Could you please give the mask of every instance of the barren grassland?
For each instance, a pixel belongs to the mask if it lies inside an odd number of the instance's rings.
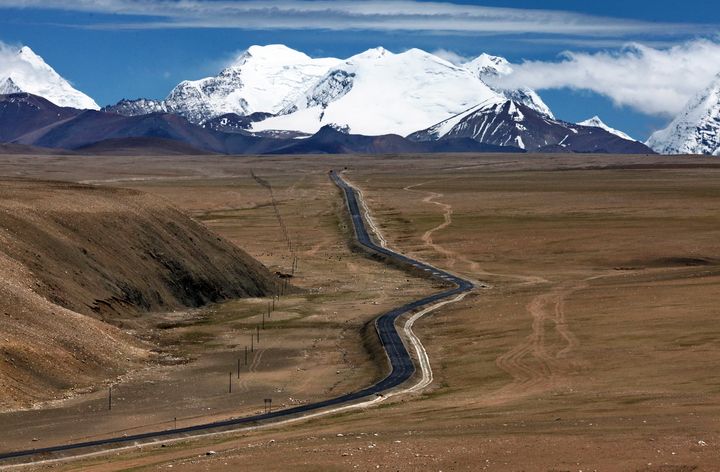
[[[186,211],[191,217],[241,247],[289,282],[287,293],[279,298],[243,298],[191,310],[155,311],[113,318],[161,359],[113,378],[112,410],[108,410],[108,383],[74,392],[65,399],[39,405],[32,410],[10,411],[0,414],[9,434],[0,435],[0,446],[6,450],[74,442],[196,424],[262,412],[264,398],[272,398],[275,410],[335,396],[363,387],[382,376],[386,361],[374,335],[372,320],[379,313],[433,290],[433,284],[366,258],[352,249],[342,199],[323,173],[308,174],[294,170],[269,175],[257,172],[272,185],[277,213],[268,188],[258,184],[247,167],[237,177],[213,179],[145,180],[101,183],[105,187],[136,187],[125,191],[151,195]],[[292,260],[297,257],[297,269],[293,275]]]
[[[368,157],[184,158],[162,168],[158,160],[132,169],[127,160],[112,158],[113,179],[155,178],[103,183],[138,188],[164,197],[277,270],[289,267],[281,236],[268,234],[278,223],[265,193],[248,176],[250,169],[272,182],[302,255],[296,284],[308,290],[323,287],[315,308],[323,311],[327,339],[339,340],[363,368],[340,384],[349,389],[379,374],[361,345],[360,326],[388,306],[431,288],[427,285],[350,252],[345,243],[349,233],[336,221],[340,196],[326,180],[326,169],[348,167],[350,180],[360,186],[386,238],[393,247],[489,285],[424,319],[416,328],[432,360],[436,380],[425,393],[373,409],[227,437],[143,449],[51,467],[63,470],[296,470],[393,470],[614,471],[675,472],[718,470],[720,462],[720,383],[713,370],[720,359],[718,296],[720,285],[720,165],[713,159],[609,156],[490,156]],[[79,169],[76,159],[45,158],[21,169],[29,175],[103,180],[97,162]],[[333,385],[341,351],[329,344],[324,373],[314,375],[306,396]],[[282,332],[305,339],[306,327],[289,323]],[[1,170],[15,167],[23,158],[9,157],[0,163]],[[299,313],[311,294],[293,296]]]

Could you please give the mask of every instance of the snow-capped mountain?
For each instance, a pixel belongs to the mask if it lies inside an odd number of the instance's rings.
[[[184,81],[172,90],[165,100],[166,110],[185,116],[191,122],[200,123],[218,116],[230,113],[241,115],[249,115],[257,112],[276,113],[291,104],[332,67],[341,60],[332,58],[312,58],[303,53],[281,45],[270,45],[266,46],[253,46],[239,56],[231,66],[223,70],[218,76],[192,81]]]
[[[555,118],[550,109],[535,91],[526,87],[518,89],[508,89],[502,87],[502,77],[510,74],[513,70],[511,64],[504,57],[494,56],[483,53],[476,58],[461,65],[473,74],[473,75],[487,83],[492,83],[491,87],[497,92],[503,95],[508,99],[525,105],[551,118]]]
[[[77,90],[66,80],[62,77],[39,56],[32,51],[29,47],[25,46],[18,51],[15,57],[8,61],[4,61],[0,68],[0,94],[25,92],[40,96],[59,106],[81,109],[100,109],[92,98]]]
[[[251,120],[263,118],[258,114],[243,116],[229,114],[218,117],[201,126],[193,124],[177,114],[165,113],[153,113],[140,116],[124,116],[109,112],[59,107],[41,97],[26,93],[0,95],[0,143],[12,143],[10,150],[25,146],[42,147],[69,150],[85,154],[125,154],[140,155],[221,153],[228,154],[269,154],[408,153],[465,152],[519,152],[518,149],[483,144],[470,139],[416,142],[397,135],[369,136],[347,134],[347,130],[329,125],[323,127],[317,134],[294,140],[296,132],[281,132],[271,136],[248,135],[244,130],[243,119]],[[213,125],[226,131],[228,127],[234,132],[218,132]]]
[[[646,143],[657,152],[664,154],[704,154],[720,156],[720,75],[718,75],[708,87],[690,100],[686,107],[668,127],[653,134]]]
[[[415,48],[397,55],[381,47],[372,49],[343,60],[328,58],[313,59],[303,53],[281,45],[252,46],[217,76],[193,81],[184,81],[174,88],[165,100],[124,100],[103,110],[129,116],[166,112],[179,114],[196,124],[210,123],[210,127],[236,131],[250,125],[248,131],[256,133],[285,132],[315,133],[327,123],[346,127],[353,133],[381,135],[391,133],[404,135],[451,117],[480,102],[491,99],[498,101],[509,99],[525,104],[550,117],[552,113],[535,92],[529,89],[509,90],[488,86],[484,78],[501,76],[512,72],[509,62],[503,58],[484,54],[472,61],[458,66],[427,52]],[[245,120],[240,117],[263,113],[264,119]],[[216,121],[217,117],[225,117],[227,123],[236,122],[243,126],[229,125]]]
[[[499,77],[512,73],[512,68],[509,62],[505,58],[498,56],[494,56],[484,53],[472,60],[463,64],[464,67],[481,79],[493,76]]]
[[[347,127],[352,134],[376,135],[389,134],[405,135],[451,117],[481,101],[503,101],[504,97],[493,90],[463,67],[456,66],[445,60],[419,49],[413,49],[397,54],[382,48],[374,48],[352,57],[334,66],[292,104],[286,107],[276,116],[253,124],[252,131],[259,131],[277,129],[315,133],[327,123]]]
[[[597,127],[603,129],[608,132],[615,135],[627,140],[632,141],[637,141],[627,134],[619,130],[613,128],[604,123],[597,115],[587,120],[577,123],[578,125],[592,127]]]
[[[652,151],[642,144],[634,141],[630,141],[595,126],[582,126],[553,119],[524,104],[509,100],[503,102],[489,101],[478,105],[424,130],[412,134],[407,137],[415,141],[431,141],[460,138],[470,138],[482,143],[503,146],[513,146],[530,151],[567,152],[630,153],[651,153]]]

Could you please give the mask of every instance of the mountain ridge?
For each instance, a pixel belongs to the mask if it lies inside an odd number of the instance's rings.
[[[519,152],[514,148],[488,145],[464,139],[429,143],[417,143],[397,135],[363,136],[340,132],[329,126],[322,128],[315,135],[298,139],[292,134],[279,134],[275,136],[259,136],[241,129],[237,132],[224,132],[191,123],[182,116],[169,113],[158,113],[136,116],[126,116],[100,111],[61,108],[40,97],[24,94],[0,95],[0,129],[9,134],[3,140],[19,146],[34,146],[51,149],[61,149],[83,154],[176,154],[180,153],[195,154],[210,153],[233,154],[365,153],[376,154],[399,153],[472,152]],[[5,123],[21,123],[18,129],[8,127]]]
[[[652,134],[646,144],[658,152],[664,154],[703,154],[720,156],[720,73],[710,84],[691,99],[683,110],[667,127]]]
[[[497,100],[512,99],[526,104],[551,117],[552,113],[536,92],[529,89],[506,90],[490,86],[483,80],[487,77],[509,73],[512,69],[504,58],[484,54],[466,64],[454,64],[421,49],[413,48],[396,54],[382,47],[372,48],[343,60],[334,58],[311,58],[305,54],[282,45],[252,46],[216,76],[178,84],[164,100],[144,99],[126,100],[107,106],[102,110],[132,116],[156,112],[179,113],[195,124],[212,123],[220,116],[234,115],[243,116],[266,114],[266,120],[255,120],[246,129],[256,132],[290,131],[312,134],[328,123],[351,127],[352,132],[369,135],[396,134],[405,135],[449,117],[479,101],[495,96]],[[260,82],[264,82],[262,94],[272,89],[273,100],[256,100]],[[357,113],[360,104],[373,109],[364,117]],[[403,108],[394,114],[387,108]],[[357,87],[363,88],[364,92],[358,93]]]
[[[625,139],[596,126],[584,126],[553,119],[522,103],[511,100],[507,100],[501,103],[490,101],[484,102],[442,122],[407,136],[414,141],[436,141],[451,138],[469,138],[487,144],[506,146],[514,146],[532,152],[620,153],[652,154],[652,150],[641,143]]]
[[[76,89],[29,47],[24,46],[19,49],[11,60],[5,62],[6,70],[0,70],[0,94],[25,92],[42,97],[59,106],[81,109],[100,109],[98,105],[92,98]]]
[[[616,129],[609,126],[605,123],[596,115],[591,118],[577,123],[577,124],[582,126],[597,127],[602,129],[623,139],[631,141],[637,141],[626,133]]]

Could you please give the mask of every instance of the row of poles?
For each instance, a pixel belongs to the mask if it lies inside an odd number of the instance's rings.
[[[250,334],[250,339],[249,350],[247,344],[244,348],[244,361],[241,357],[237,359],[237,379],[240,379],[241,371],[241,365],[248,365],[248,353],[254,353],[256,344],[260,344],[260,332],[265,329],[266,318],[269,321],[276,307],[276,301],[279,302],[280,297],[288,288],[287,279],[283,279],[284,283],[280,285],[278,292],[267,305],[267,310],[262,313],[261,323],[255,326],[255,332]],[[113,387],[111,384],[108,389],[108,410],[111,411],[113,407]],[[264,410],[266,413],[271,412],[272,399],[268,398],[264,400]],[[228,393],[232,394],[232,372],[228,372]],[[174,424],[177,425],[177,418],[174,418]]]
[[[278,207],[271,184],[266,180],[258,176],[251,170],[251,176],[259,185],[267,189],[270,195],[272,206],[291,257],[291,266],[290,270],[291,276],[294,276],[298,268],[298,259],[293,242]],[[272,302],[268,303],[267,316],[268,320],[275,309],[276,298],[278,300],[287,293],[289,286],[288,277],[283,277],[277,289],[277,294],[273,296]],[[260,330],[265,328],[265,323],[266,313],[263,313],[261,325],[256,326],[256,333],[250,335],[250,353],[254,352],[255,339],[260,343]],[[110,385],[108,392],[108,410],[112,410],[113,403],[112,394],[112,385]],[[268,398],[264,400],[265,413],[271,411],[272,398]],[[240,379],[241,363],[241,359],[237,358],[237,378]],[[229,373],[228,393],[232,393],[232,372]],[[247,365],[248,361],[248,346],[244,347],[244,364]],[[174,425],[177,426],[177,418],[174,418]]]

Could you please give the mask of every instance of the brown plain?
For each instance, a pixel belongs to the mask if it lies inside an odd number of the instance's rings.
[[[162,196],[272,268],[288,267],[281,237],[267,236],[278,226],[267,196],[249,177],[250,168],[273,183],[285,222],[302,249],[298,287],[333,294],[314,303],[307,294],[296,296],[291,311],[318,310],[317,325],[288,324],[282,335],[297,339],[285,355],[289,358],[322,329],[327,355],[294,360],[290,368],[303,369],[322,360],[328,364],[299,393],[306,400],[328,393],[333,376],[342,376],[337,392],[361,385],[380,375],[363,345],[362,326],[384,308],[432,289],[427,282],[413,280],[347,249],[340,196],[324,175],[328,169],[349,167],[348,177],[361,188],[385,236],[393,247],[489,285],[422,320],[415,328],[429,353],[436,379],[426,392],[375,408],[251,433],[139,450],[52,467],[70,470],[273,470],[386,470],[615,471],[678,472],[720,469],[720,382],[713,372],[720,359],[719,291],[720,281],[720,165],[713,159],[684,157],[451,155],[427,157],[305,157],[247,158],[205,157],[142,158],[6,157],[0,160],[0,172],[30,177],[96,181],[102,185],[130,187]],[[353,366],[336,375],[334,366],[342,364],[343,351],[350,352]],[[258,372],[279,369],[259,363]],[[279,380],[267,376],[268,386]]]

